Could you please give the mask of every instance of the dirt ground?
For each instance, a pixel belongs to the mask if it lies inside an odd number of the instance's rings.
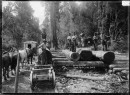
[[[105,73],[101,73],[96,71],[93,71],[91,70],[87,72],[83,72],[82,70],[72,69],[66,72],[67,74],[78,75],[88,76],[95,77],[104,77],[104,80],[93,80],[89,79],[75,78],[67,78],[62,76],[56,75],[56,89],[54,90],[50,90],[40,91],[40,90],[36,93],[129,93],[129,82],[128,80],[121,82],[121,81],[118,75]],[[19,76],[19,80],[18,93],[31,93],[30,86],[30,82],[29,78],[30,72],[28,71],[24,72],[21,72]],[[6,81],[2,81],[2,93],[14,93],[14,88],[15,76],[12,76],[10,73],[10,78]],[[127,55],[123,55],[121,56],[117,55],[116,59],[119,58],[124,58],[128,57]]]

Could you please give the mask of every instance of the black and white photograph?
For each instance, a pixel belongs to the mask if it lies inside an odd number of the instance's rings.
[[[1,28],[1,41],[2,39],[1,52],[1,83],[0,85],[1,93],[125,93],[129,94],[129,34],[130,30],[129,26],[130,18],[130,1],[118,0],[120,1],[2,1]]]

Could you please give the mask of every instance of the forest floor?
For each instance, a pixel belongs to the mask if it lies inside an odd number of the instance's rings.
[[[72,69],[66,72],[68,74],[75,75],[86,76],[97,77],[97,78],[101,77],[102,78],[103,76],[103,80],[95,80],[79,78],[69,78],[62,76],[56,75],[56,85],[55,89],[56,90],[52,89],[46,87],[44,90],[40,90],[36,92],[33,93],[129,93],[129,82],[128,80],[126,81],[121,82],[121,81],[118,75],[114,74],[103,73],[91,70],[90,70],[86,72],[81,71],[83,70],[76,69]],[[30,72],[28,71],[24,71],[26,72],[21,72],[18,79],[18,93],[32,93],[30,87],[30,82],[29,78]],[[3,81],[2,79],[2,93],[14,93],[14,88],[15,76],[12,76],[10,73],[10,77],[7,81]],[[125,60],[129,59],[127,54],[116,54],[116,60],[121,60],[119,59]]]

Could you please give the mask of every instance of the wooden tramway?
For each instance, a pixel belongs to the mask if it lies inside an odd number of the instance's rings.
[[[53,57],[53,65],[56,66],[71,66],[76,67],[74,66],[85,67],[106,67],[107,65],[103,63],[105,62],[101,61],[78,61],[80,56],[78,53],[75,53],[67,50],[63,50],[61,51],[65,54],[65,58],[58,56]],[[73,54],[77,54],[79,55],[75,57],[77,58],[74,58],[77,60],[73,60],[73,57],[71,55]],[[88,51],[90,50],[86,51],[85,52],[85,53],[89,53],[91,55],[93,54],[90,52]],[[84,56],[84,52],[83,55],[84,59],[85,57]],[[81,51],[78,52],[81,53]],[[87,58],[89,58],[88,56]]]
[[[54,64],[56,66],[75,66],[73,65],[78,66],[87,66],[102,67],[109,66],[111,68],[112,66],[116,68],[117,66],[117,68],[122,66],[123,68],[124,64],[127,66],[129,66],[129,61],[127,60],[116,60],[115,58],[116,54],[113,53],[115,52],[109,51],[104,52],[106,51],[91,51],[91,49],[87,49],[87,50],[85,49],[81,50],[83,49],[79,49],[77,52],[81,55],[80,56],[82,55],[83,57],[81,58],[85,58],[86,56],[83,55],[88,54],[89,54],[86,59],[88,60],[86,61],[87,60],[83,61],[77,61],[69,60],[71,59],[65,56],[65,58],[63,57],[58,56],[57,58],[55,55],[55,58],[53,58]],[[91,57],[88,56],[93,56],[94,55],[98,57],[99,58],[103,60],[99,61],[95,61],[91,60],[90,61]],[[64,54],[70,57],[70,55]],[[66,51],[63,52],[66,53],[67,49]],[[54,53],[56,54],[56,52]]]
[[[78,66],[81,67],[79,66],[83,67],[81,66],[86,67],[106,67],[107,65],[103,63],[105,62],[99,61],[75,61],[77,62],[71,61],[54,61],[54,66],[73,66],[74,67]]]

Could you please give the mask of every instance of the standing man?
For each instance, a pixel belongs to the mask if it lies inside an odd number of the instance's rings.
[[[105,38],[105,34],[103,33],[101,33],[100,36],[102,47],[103,47],[103,51],[107,50],[107,43]]]
[[[84,44],[84,40],[85,34],[83,32],[80,34],[81,42],[82,47],[86,46]]]
[[[98,39],[96,33],[94,33],[93,39],[94,45],[94,49],[97,50],[97,41]]]
[[[67,38],[67,46],[71,52],[72,49],[71,48],[71,42],[72,36],[71,38],[71,34],[70,32]]]
[[[46,49],[46,39],[43,39],[43,42],[37,47],[40,48],[41,48],[42,52],[41,50],[41,54],[39,54],[38,59],[38,64],[47,64]],[[43,59],[43,57],[44,57],[44,58]]]
[[[76,52],[76,48],[77,44],[76,40],[77,38],[75,31],[72,37],[72,52]]]
[[[51,45],[50,41],[47,41],[46,46],[46,54],[47,60],[47,64],[52,64],[53,60],[52,62],[52,55],[50,51]]]

